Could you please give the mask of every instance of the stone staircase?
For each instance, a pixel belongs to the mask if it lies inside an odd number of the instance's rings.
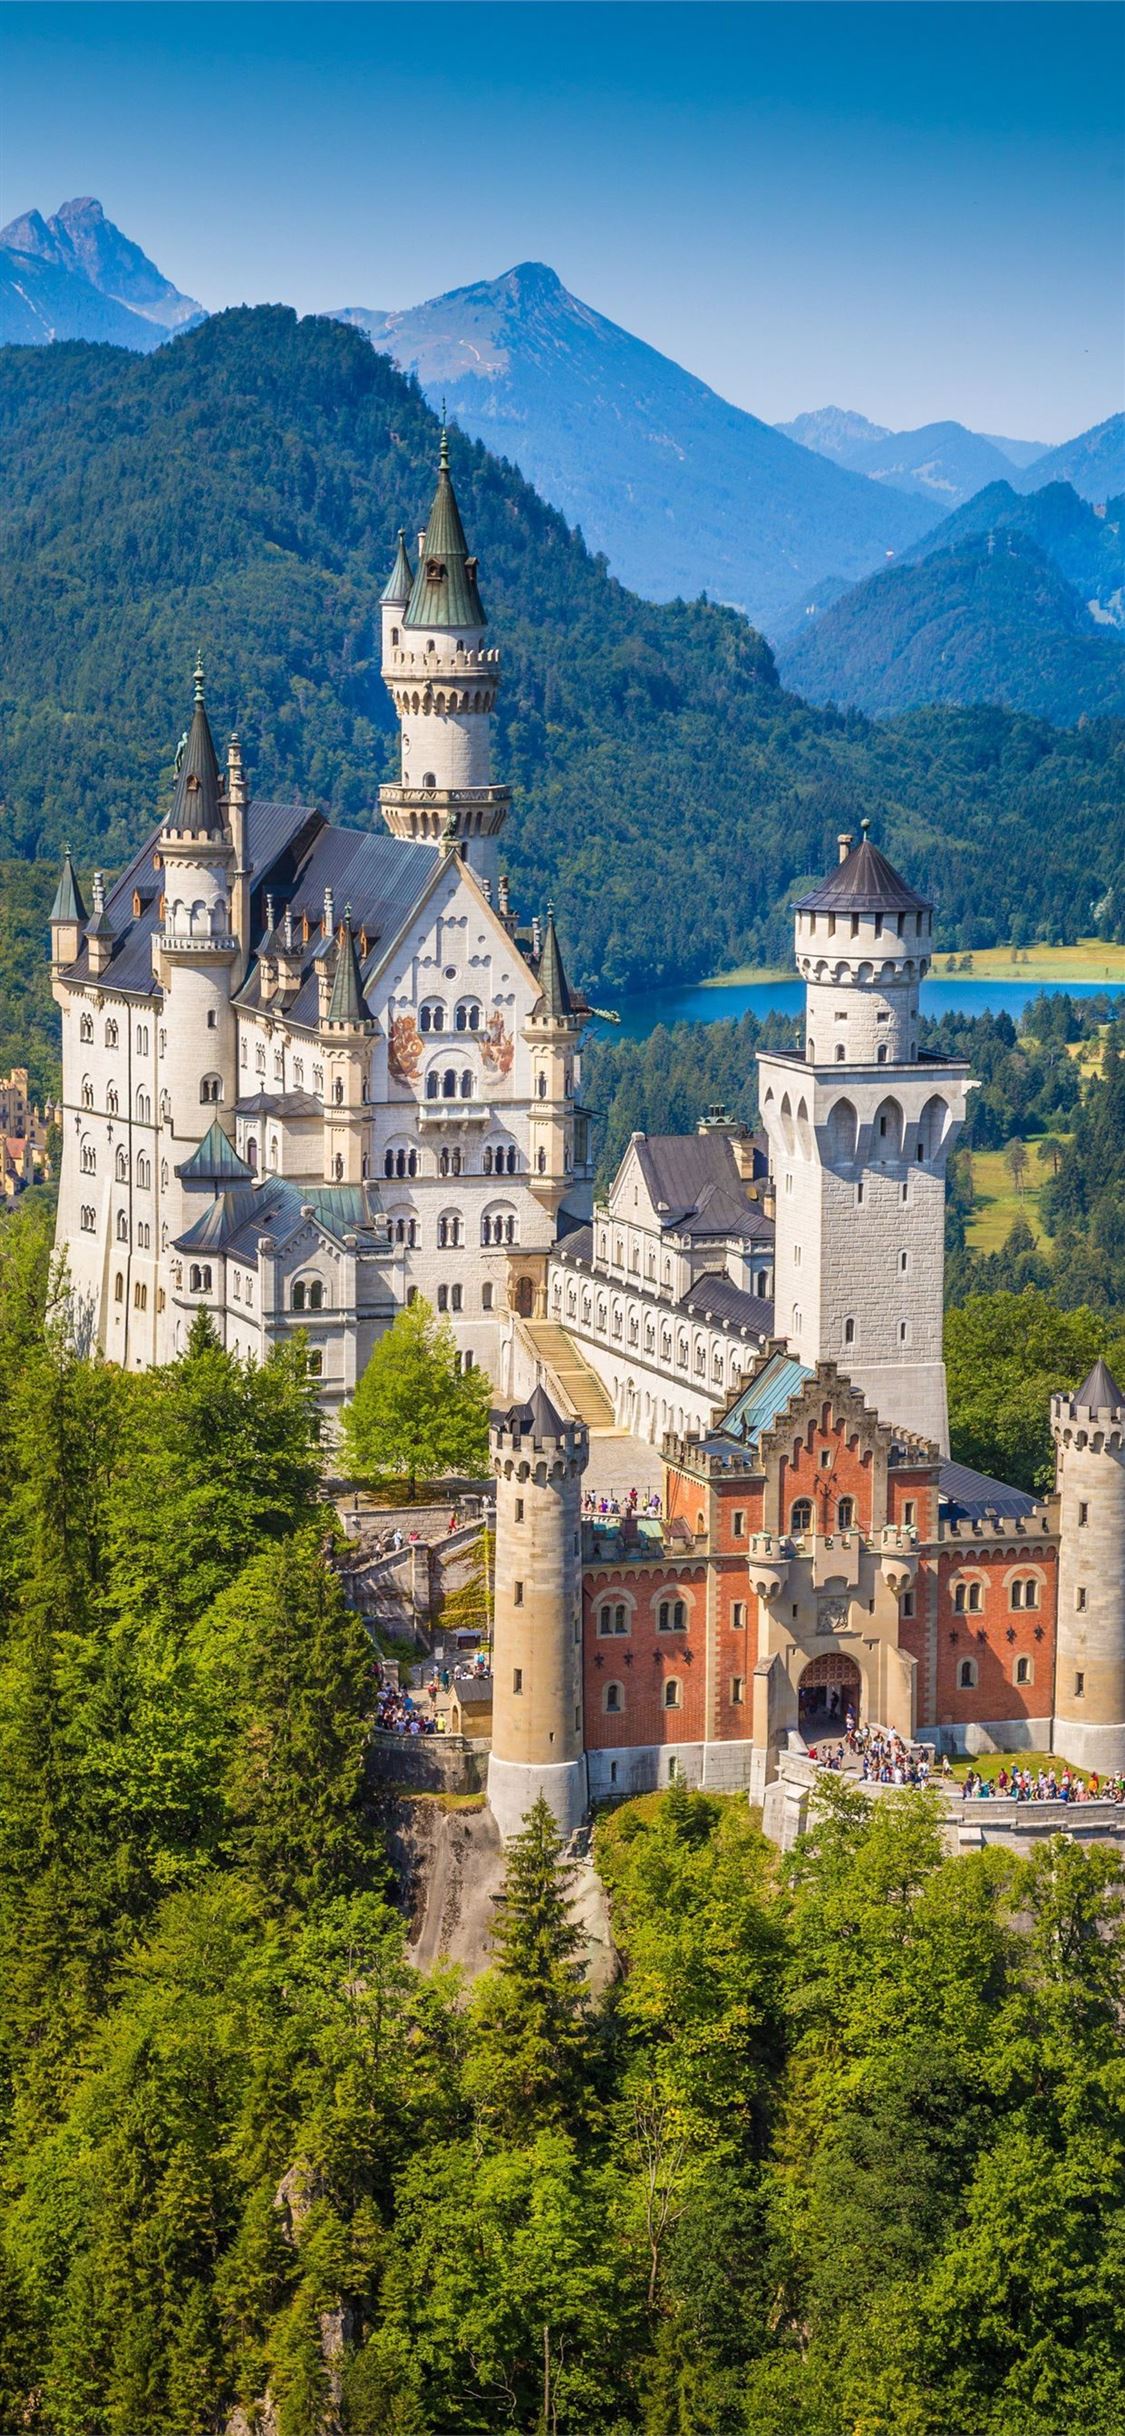
[[[565,1328],[553,1321],[522,1321],[522,1332],[543,1367],[545,1385],[549,1394],[557,1390],[572,1412],[585,1423],[592,1437],[623,1436],[615,1420],[612,1402],[606,1390]]]

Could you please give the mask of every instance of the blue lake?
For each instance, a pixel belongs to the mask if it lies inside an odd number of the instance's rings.
[[[795,978],[744,984],[705,986],[689,984],[619,1000],[620,1025],[613,1032],[639,1039],[645,1037],[659,1025],[688,1021],[707,1023],[751,1012],[762,1018],[772,1012],[798,1016],[804,1011],[804,984]],[[1108,991],[1125,1000],[1125,987],[1119,983],[1007,981],[997,978],[928,980],[921,989],[921,1011],[935,1017],[951,1012],[967,1016],[1005,1011],[1017,1020],[1030,999],[1066,990],[1075,998],[1098,996]]]

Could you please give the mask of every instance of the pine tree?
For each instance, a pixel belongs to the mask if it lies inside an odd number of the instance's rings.
[[[475,2038],[466,2069],[466,2087],[482,2118],[505,2136],[520,2136],[533,2121],[538,2127],[567,2126],[581,2109],[582,2086],[590,2058],[590,2028],[587,2002],[581,1984],[584,1966],[578,1959],[582,1942],[569,1889],[572,1876],[548,1802],[540,1795],[511,1845],[492,1938],[496,1964],[481,1984],[475,2004]]]
[[[437,1322],[431,1306],[420,1296],[398,1315],[391,1329],[376,1343],[352,1403],[343,1414],[343,1436],[348,1457],[359,1477],[405,1476],[412,1500],[420,1480],[434,1480],[450,1473],[480,1475],[486,1463],[490,1384],[483,1371],[463,1371],[453,1333],[447,1321]]]

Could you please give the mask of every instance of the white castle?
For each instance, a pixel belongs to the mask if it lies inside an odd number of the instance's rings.
[[[490,730],[500,673],[455,497],[443,432],[436,496],[413,570],[403,536],[382,601],[382,671],[401,723],[401,779],[379,789],[383,832],[344,830],[301,802],[248,799],[237,736],[219,769],[197,666],[194,706],[165,820],[111,890],[97,873],[89,918],[68,854],[51,915],[53,989],[62,1017],[64,1147],[57,1232],[106,1354],[133,1368],[174,1357],[200,1308],[209,1311],[225,1344],[255,1359],[301,1328],[328,1412],[350,1397],[376,1338],[419,1292],[451,1320],[464,1361],[497,1373],[505,1313],[543,1308],[547,1256],[561,1227],[589,1211],[587,1121],[577,1101],[583,1002],[568,990],[552,916],[518,931],[497,857],[509,796],[491,781]]]

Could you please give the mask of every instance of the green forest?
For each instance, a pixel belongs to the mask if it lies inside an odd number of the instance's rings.
[[[606,1815],[595,1831],[621,1969],[597,1992],[586,1983],[565,1862],[542,1808],[509,1851],[488,1973],[473,1985],[414,1969],[364,1765],[375,1692],[371,1644],[338,1587],[333,1514],[320,1505],[316,1412],[299,1349],[245,1370],[199,1325],[178,1364],[132,1377],[90,1356],[35,1217],[0,1228],[0,2427],[46,2436],[247,2436],[267,2395],[274,2436],[916,2436],[1125,2426],[1125,2169],[1119,2027],[1125,1987],[1121,1870],[1114,1853],[1060,1839],[1021,1859],[996,1849],[945,1859],[930,1796],[904,1793],[875,1806],[839,1787],[810,1836],[782,1863],[744,1803],[673,1789]]]
[[[117,867],[153,824],[186,712],[193,653],[204,651],[217,733],[237,719],[254,788],[264,795],[298,794],[354,824],[374,820],[377,784],[392,772],[391,710],[378,671],[378,599],[400,523],[414,533],[432,497],[438,428],[420,393],[354,330],[273,307],[223,313],[147,357],[77,344],[0,351],[0,428],[7,486],[0,563],[0,855],[52,864],[68,841],[83,864]],[[497,721],[497,769],[515,790],[509,856],[516,900],[527,913],[555,894],[571,969],[601,996],[788,952],[791,884],[832,861],[837,833],[870,814],[883,843],[940,904],[946,945],[1078,935],[1111,890],[1122,859],[1123,723],[1095,720],[1065,731],[1000,709],[922,710],[884,725],[807,706],[780,688],[770,649],[736,612],[703,601],[648,605],[624,590],[513,469],[453,434],[453,468],[504,670]]]

